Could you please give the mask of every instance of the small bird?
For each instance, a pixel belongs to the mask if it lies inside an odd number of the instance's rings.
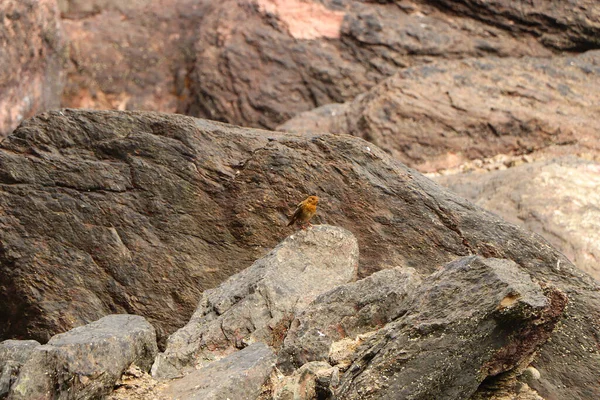
[[[306,198],[306,199],[299,203],[287,226],[290,226],[295,223],[299,222],[303,230],[307,227],[305,225],[307,222],[309,226],[312,226],[309,221],[316,213],[319,197],[315,196],[310,196]]]

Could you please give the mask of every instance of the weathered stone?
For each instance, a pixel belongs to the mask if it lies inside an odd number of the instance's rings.
[[[255,400],[261,392],[263,384],[266,382],[274,368],[276,357],[272,349],[263,343],[255,343],[220,360],[211,363],[203,368],[193,371],[181,379],[173,380],[164,390],[161,394],[161,399],[212,400],[234,399],[245,400]]]
[[[493,58],[447,61],[405,69],[348,103],[328,106],[302,114],[279,127],[285,131],[346,133],[364,138],[381,147],[403,162],[424,172],[453,168],[468,160],[492,157],[499,153],[517,154],[538,153],[582,153],[600,159],[600,125],[596,105],[600,103],[600,50],[570,57],[505,59]]]
[[[191,104],[185,113],[242,125],[273,128],[296,114],[326,104],[350,100],[403,67],[426,64],[433,61],[493,55],[502,56],[550,56],[550,52],[528,34],[517,36],[488,24],[456,14],[448,14],[422,1],[405,4],[390,1],[286,0],[259,0],[255,2],[224,0],[207,7],[196,37],[196,57],[190,79]]]
[[[541,237],[509,223],[445,189],[393,159],[382,150],[360,138],[344,135],[316,134],[301,135],[245,129],[183,116],[136,112],[66,110],[47,113],[27,121],[0,144],[0,334],[3,338],[26,337],[47,340],[48,336],[114,312],[134,312],[148,318],[164,335],[184,325],[198,303],[199,294],[249,265],[279,243],[292,229],[284,227],[295,205],[309,194],[318,194],[322,200],[313,222],[340,226],[354,233],[360,248],[359,277],[364,277],[389,266],[413,267],[423,275],[458,257],[472,254],[513,260],[537,281],[551,284],[569,295],[569,305],[561,326],[532,362],[542,375],[535,388],[541,396],[574,399],[599,398],[600,359],[596,339],[600,318],[599,285]]]
[[[351,233],[340,228],[322,225],[298,233],[287,238],[271,252],[243,271],[231,277],[217,288],[204,292],[196,311],[187,325],[176,332],[169,338],[165,352],[159,356],[152,370],[154,377],[168,378],[180,375],[185,367],[200,365],[207,360],[244,346],[244,343],[259,341],[275,346],[280,345],[293,318],[321,293],[341,284],[351,281],[356,277],[358,258],[358,248],[356,240]]]
[[[46,345],[36,347],[31,353],[28,360],[21,367],[18,378],[12,387],[9,396],[10,400],[49,399],[59,398],[70,399],[80,399],[99,398],[109,393],[123,373],[133,363],[145,370],[149,369],[157,353],[156,337],[154,329],[143,317],[132,315],[110,315],[92,323],[52,337]]]
[[[379,329],[406,311],[405,301],[408,295],[422,283],[413,268],[402,269],[397,268],[378,272],[360,281],[340,286],[319,296],[292,322],[279,355],[279,368],[288,373],[310,361],[329,361],[329,355],[332,344],[343,339],[355,339],[357,335]]]
[[[36,113],[59,107],[60,99],[66,76],[65,66],[67,59],[66,44],[58,17],[58,11],[55,0],[1,0],[0,5],[0,139],[9,134],[23,120],[32,116]]]
[[[508,30],[521,34],[525,32],[532,33],[545,45],[563,50],[584,50],[600,47],[600,4],[594,0],[579,0],[575,3],[567,0],[562,0],[549,2],[501,0],[490,1],[484,0],[424,0],[438,4],[462,15],[468,15],[480,20],[486,21],[496,26],[501,26]]]
[[[71,66],[68,72],[68,81],[62,97],[62,104],[67,107],[129,110],[133,109],[172,112],[178,111],[188,102],[189,92],[188,76],[193,60],[193,35],[203,15],[201,2],[194,0],[171,0],[156,2],[145,0],[120,1],[110,0],[89,1],[61,0],[60,4],[63,18],[62,23],[69,40]]]
[[[496,213],[506,220],[522,226],[545,237],[554,246],[561,251],[581,269],[600,281],[600,190],[600,164],[573,158],[563,158],[517,166],[506,170],[487,173],[457,174],[437,177],[436,181],[456,192],[480,206]]]
[[[297,370],[290,376],[283,378],[271,395],[274,400],[297,400],[328,399],[333,397],[335,387],[339,382],[339,373],[338,369],[322,361],[314,361],[305,364]]]
[[[566,296],[555,289],[547,288],[547,294],[510,260],[488,259],[473,256],[463,258],[448,264],[439,271],[424,279],[422,286],[412,296],[406,313],[387,325],[367,340],[357,351],[354,362],[343,376],[340,385],[339,397],[345,399],[409,398],[414,399],[468,399],[486,378],[496,376],[528,361],[533,352],[548,339],[566,305]]]
[[[0,343],[0,398],[4,398],[9,392],[11,386],[14,382],[22,365],[29,357],[34,348],[40,345],[37,341],[29,340],[7,340]]]

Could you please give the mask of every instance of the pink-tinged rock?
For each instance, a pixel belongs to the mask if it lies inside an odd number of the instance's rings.
[[[451,15],[427,4],[399,4],[395,2],[270,0],[251,1],[225,0],[207,6],[196,36],[195,61],[190,76],[192,98],[185,113],[242,125],[273,128],[297,114],[325,104],[350,100],[403,67],[426,64],[432,61],[490,56],[547,56],[552,54],[530,35],[515,36],[485,23],[458,15]]]
[[[107,1],[65,1],[61,2],[64,29],[70,41],[70,65],[67,84],[61,101],[66,107],[83,108],[177,112],[187,100],[188,94],[187,72],[191,65],[190,58],[194,56],[190,39],[200,22],[201,6],[197,1],[185,0],[171,0],[156,2],[142,0],[129,2]]]
[[[58,107],[65,77],[64,66],[66,58],[66,49],[64,37],[59,22],[56,0],[1,0],[0,5],[0,139],[14,130],[21,121],[43,111]]]

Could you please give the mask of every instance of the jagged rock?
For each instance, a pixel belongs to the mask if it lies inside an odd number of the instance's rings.
[[[302,114],[278,127],[285,131],[346,133],[362,137],[381,147],[403,162],[424,172],[428,172],[456,167],[468,160],[491,157],[499,153],[524,154],[533,152],[560,153],[581,153],[600,158],[600,122],[594,105],[600,103],[600,50],[572,57],[503,59],[493,58],[447,61],[405,69],[350,102],[339,105],[331,105]]]
[[[60,0],[63,27],[69,40],[70,67],[68,71],[68,81],[62,97],[62,104],[67,107],[130,110],[134,109],[173,112],[179,111],[187,104],[189,95],[188,71],[193,61],[193,39],[197,25],[201,24],[203,4],[196,0],[172,0],[157,2],[145,0],[120,1],[110,0],[92,1]]]
[[[321,293],[336,286],[353,280],[356,276],[358,257],[358,248],[356,240],[350,232],[332,226],[321,225],[291,236],[264,257],[258,260],[252,266],[233,276],[217,288],[204,292],[196,311],[187,325],[176,332],[169,338],[165,352],[159,355],[152,369],[153,377],[168,378],[180,375],[185,367],[200,365],[207,360],[241,347],[247,342],[261,341],[279,347],[295,314],[299,312]]]
[[[47,344],[36,347],[30,354],[28,359],[21,367],[17,379],[11,388],[9,399],[14,400],[47,399],[54,398],[77,399],[100,398],[110,392],[125,370],[134,363],[144,370],[149,369],[157,353],[156,337],[154,329],[143,317],[132,315],[110,315],[92,323],[52,337]]]
[[[434,2],[462,15],[468,15],[479,20],[487,21],[496,26],[501,26],[508,30],[518,33],[528,32],[534,34],[545,45],[563,50],[584,50],[600,47],[600,4],[594,0],[578,0],[575,7],[571,1],[564,0],[549,2],[501,0],[490,1],[484,0],[437,0]]]
[[[474,394],[481,383],[526,362],[536,349],[546,341],[559,320],[567,302],[567,296],[554,288],[547,288],[546,292],[512,261],[471,256],[449,263],[438,272],[424,279],[419,289],[411,295],[406,313],[376,332],[358,348],[353,363],[341,379],[339,397],[345,399],[367,399],[400,398],[423,399],[465,399]]]
[[[283,379],[272,393],[273,400],[299,400],[326,399],[333,398],[335,386],[339,383],[339,373],[338,369],[322,361],[313,361],[303,365],[290,376]]]
[[[565,158],[522,165],[505,170],[481,174],[477,173],[448,175],[437,177],[436,181],[456,192],[480,206],[496,213],[506,220],[523,226],[543,236],[581,269],[600,280],[600,208],[600,164],[573,158]]]
[[[2,0],[0,6],[0,139],[9,134],[23,120],[43,111],[59,107],[61,95],[65,81],[66,43],[59,23],[57,6],[55,0]]]
[[[29,357],[34,348],[40,345],[39,342],[32,340],[7,340],[0,343],[0,398],[4,398],[9,392],[11,386],[14,382],[22,365]]]
[[[99,112],[65,110],[43,114],[25,122],[0,144],[0,337],[43,338],[114,312],[135,312],[148,318],[164,335],[184,325],[198,303],[199,294],[253,263],[293,230],[284,226],[295,205],[309,194],[320,195],[319,211],[313,222],[339,226],[354,233],[360,249],[359,276],[364,277],[390,266],[413,267],[421,274],[429,274],[448,261],[470,254],[513,260],[534,279],[554,286],[569,295],[569,305],[560,327],[532,362],[542,377],[532,384],[541,396],[574,399],[600,398],[600,390],[596,384],[600,371],[599,350],[595,339],[600,327],[600,293],[598,284],[540,237],[507,222],[432,182],[362,139],[345,135],[315,134],[301,135],[245,129],[183,116],[138,112]]]
[[[550,56],[550,52],[528,34],[517,36],[487,24],[455,14],[448,14],[422,1],[401,3],[388,1],[288,0],[282,1],[260,0],[250,4],[233,0],[225,0],[207,7],[197,33],[194,69],[190,75],[191,104],[186,113],[242,125],[273,128],[296,114],[325,104],[350,100],[403,67],[426,64],[433,61],[493,55],[504,56]]]
[[[276,359],[275,354],[270,347],[262,343],[255,343],[220,360],[211,363],[205,367],[190,373],[181,379],[173,380],[164,390],[162,398],[170,399],[203,400],[221,400],[225,399],[254,400],[260,395],[263,385],[267,380],[274,368]]]
[[[329,356],[333,343],[347,338],[352,343],[359,334],[377,330],[406,311],[405,301],[408,295],[422,283],[413,268],[402,269],[396,268],[378,272],[360,281],[340,286],[319,296],[292,322],[279,354],[279,368],[288,373],[310,361],[332,361]]]

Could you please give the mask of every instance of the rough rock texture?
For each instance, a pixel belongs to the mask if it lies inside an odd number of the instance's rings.
[[[533,33],[545,45],[563,50],[584,50],[600,47],[600,4],[594,0],[579,0],[575,2],[566,0],[550,1],[476,0],[424,0],[444,6],[462,15],[468,15],[514,32],[526,32]]]
[[[492,58],[442,62],[402,70],[352,102],[326,106],[303,114],[278,127],[286,131],[346,133],[362,137],[385,149],[398,159],[424,172],[455,167],[467,160],[494,156],[499,153],[524,154],[542,150],[583,155],[600,160],[600,121],[598,117],[600,100],[600,51],[592,51],[572,57],[506,59]]]
[[[169,0],[157,2],[145,0],[124,1],[102,0],[93,1],[61,0],[60,4],[63,18],[63,25],[70,42],[70,67],[68,71],[68,82],[62,97],[63,106],[82,108],[134,109],[175,112],[186,104],[189,93],[187,76],[193,53],[193,44],[191,40],[202,15],[202,3],[195,0]]]
[[[484,380],[516,367],[548,339],[566,305],[566,296],[555,289],[548,289],[548,295],[511,261],[470,256],[450,263],[424,280],[418,291],[412,293],[407,312],[378,331],[357,350],[354,361],[340,381],[339,397],[346,399],[376,399],[399,398],[422,399],[465,399],[473,395]]]
[[[362,139],[344,135],[314,134],[300,135],[244,129],[182,116],[149,113],[70,111],[43,114],[25,123],[0,144],[0,326],[3,338],[25,335],[41,337],[125,308],[152,319],[152,323],[166,331],[184,325],[198,303],[199,293],[252,264],[293,230],[284,226],[296,203],[311,193],[322,197],[314,223],[326,223],[346,228],[356,236],[360,250],[359,275],[364,277],[384,268],[399,266],[415,268],[421,274],[433,273],[436,268],[458,257],[473,254],[513,260],[536,280],[554,285],[569,296],[569,304],[562,323],[532,363],[542,373],[534,388],[544,397],[579,399],[600,398],[596,377],[600,376],[599,332],[600,298],[599,285],[540,237],[504,221],[432,182]]]
[[[19,341],[21,340],[7,340],[0,343],[0,398],[4,398],[9,392],[10,387],[14,382],[22,365],[29,357],[34,348],[35,348],[41,344],[37,341],[31,340]]]
[[[329,361],[330,348],[333,343],[345,338],[354,339],[360,334],[376,330],[406,312],[405,298],[419,286],[421,281],[412,268],[402,269],[396,268],[378,272],[357,282],[339,286],[332,290],[321,295],[310,304],[291,324],[279,355],[279,368],[288,373],[310,361]]]
[[[437,177],[436,181],[449,188],[480,206],[496,213],[506,220],[523,226],[543,236],[554,246],[561,251],[581,269],[600,281],[600,190],[600,164],[579,159],[572,157],[521,165],[510,169],[481,174],[459,174]]]
[[[305,364],[299,368],[289,377],[284,377],[272,393],[272,399],[279,400],[330,399],[334,394],[334,388],[339,382],[339,370],[325,362],[319,361],[314,361]]]
[[[9,396],[10,400],[49,399],[55,398],[76,399],[99,398],[109,393],[125,370],[133,363],[148,371],[157,352],[155,329],[142,317],[133,315],[110,315],[92,323],[52,337],[46,345],[36,347],[31,353],[28,360],[21,367],[18,378],[12,387]]]
[[[272,349],[263,343],[254,343],[243,349],[232,354],[227,357],[209,364],[208,366],[192,372],[181,379],[174,380],[166,387],[162,398],[171,399],[210,400],[236,399],[243,400],[255,400],[262,391],[262,387],[269,377],[275,365],[276,356]]]
[[[168,378],[180,375],[185,367],[202,365],[207,360],[242,347],[248,342],[260,341],[276,347],[280,345],[294,316],[304,308],[321,293],[355,278],[358,264],[358,245],[352,233],[339,228],[322,225],[298,233],[285,240],[266,256],[256,261],[252,266],[233,276],[218,287],[204,292],[197,309],[188,324],[173,334],[168,341],[166,351],[159,355],[152,369],[153,377]]]
[[[524,34],[517,37],[492,25],[451,13],[444,13],[424,2],[308,0],[267,0],[249,1],[225,0],[206,7],[196,38],[196,59],[190,75],[191,103],[185,113],[242,125],[273,128],[296,114],[325,104],[350,100],[402,67],[425,64],[437,59],[454,59],[492,55],[505,56],[546,56],[552,54],[530,35]]]
[[[23,120],[39,112],[59,107],[60,97],[65,81],[64,65],[66,61],[66,45],[58,18],[58,9],[54,0],[1,0],[0,5],[0,139],[10,133]]]

